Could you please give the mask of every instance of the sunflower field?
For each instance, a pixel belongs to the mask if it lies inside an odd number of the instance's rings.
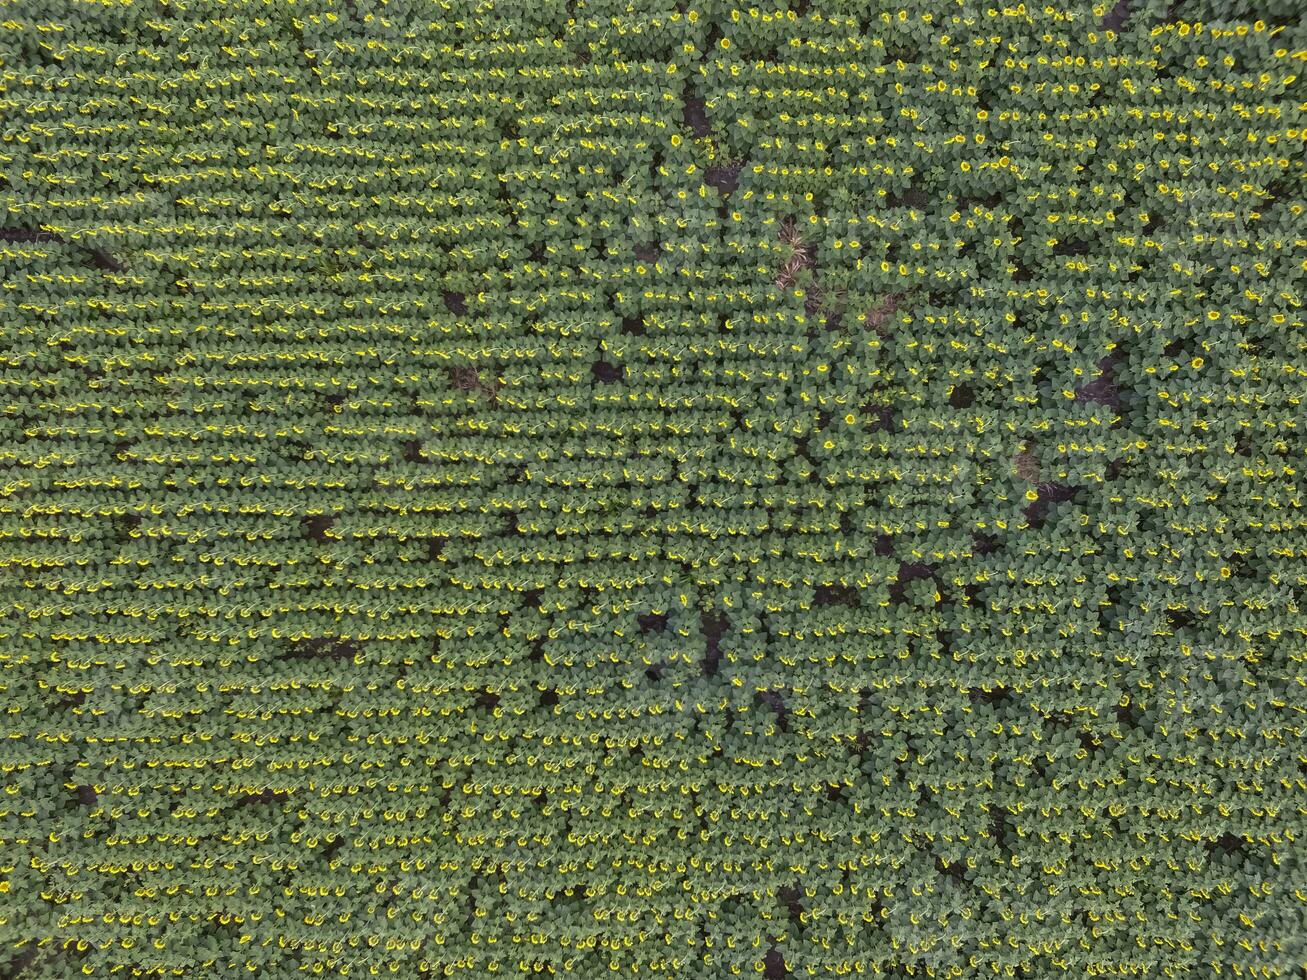
[[[1302,978],[1307,967],[1307,228],[1303,194],[1307,7],[1301,0],[789,0],[50,0],[0,0],[0,977],[29,980],[93,977],[1026,978]]]

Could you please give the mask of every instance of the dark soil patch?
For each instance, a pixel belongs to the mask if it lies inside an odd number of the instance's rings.
[[[637,620],[641,634],[660,633],[666,630],[668,623],[668,616],[664,613],[646,613],[638,616]]]
[[[920,562],[901,562],[897,574],[897,582],[906,583],[914,580],[931,578],[934,573],[933,569],[930,565]]]
[[[969,700],[972,705],[980,704],[997,705],[1003,703],[1009,696],[1009,690],[1004,685],[998,685],[992,688],[974,687],[967,690]]]
[[[591,365],[591,372],[595,380],[603,384],[614,384],[622,380],[624,376],[624,370],[619,366],[599,359]]]
[[[891,193],[886,196],[886,206],[890,208],[906,208],[919,209],[924,208],[929,199],[926,193],[914,185],[902,191]]]
[[[1090,243],[1085,241],[1073,240],[1068,241],[1060,241],[1053,249],[1054,254],[1060,256],[1082,256],[1090,253],[1091,247]]]
[[[48,231],[18,227],[0,227],[0,241],[13,242],[70,244],[62,236]],[[90,256],[93,265],[102,270],[120,272],[126,270],[126,264],[103,248],[96,246],[76,245],[84,252]]]
[[[813,606],[817,607],[840,606],[855,608],[860,604],[858,592],[854,587],[840,584],[826,584],[816,586],[814,590]]]
[[[1051,503],[1058,503],[1072,500],[1077,492],[1078,487],[1059,483],[1053,483],[1040,490],[1041,499],[1046,499]]]
[[[1058,483],[1042,483],[1037,487],[1038,499],[1027,505],[1024,509],[1025,518],[1034,527],[1041,527],[1053,505],[1072,500],[1079,488],[1070,485]]]
[[[1116,32],[1120,31],[1130,16],[1131,0],[1117,0],[1114,6],[1103,19],[1101,23],[1102,29]]]
[[[319,543],[328,543],[339,539],[331,537],[328,533],[334,524],[334,517],[327,515],[314,515],[303,518],[303,522],[306,535],[312,540]]]
[[[958,884],[964,883],[965,879],[965,865],[957,862],[950,863],[945,861],[937,856],[935,862],[936,870],[941,874],[949,877]]]
[[[869,427],[870,431],[891,431],[895,428],[896,416],[893,406],[883,405],[864,407],[864,411],[875,416],[875,420]]]
[[[286,656],[287,659],[322,659],[341,660],[352,659],[359,652],[360,648],[357,642],[335,638],[315,638],[294,642]]]
[[[915,580],[932,578],[934,573],[930,565],[918,562],[900,562],[896,580],[890,584],[888,591],[891,604],[898,604],[905,600],[906,592],[905,587],[907,583]]]
[[[695,93],[691,86],[687,84],[682,94],[683,110],[683,125],[696,137],[705,137],[711,135],[712,128],[707,116],[704,100]]]
[[[103,270],[119,272],[126,270],[126,265],[120,260],[101,248],[93,247],[88,250],[96,267]]]
[[[1226,854],[1232,854],[1236,852],[1242,851],[1243,839],[1226,831],[1218,838],[1213,841],[1208,841],[1207,848],[1209,853],[1214,852],[1218,848]]]
[[[705,654],[702,661],[703,672],[705,676],[716,676],[721,658],[720,642],[728,624],[726,618],[720,614],[704,612],[701,617],[701,630],[705,643]]]
[[[1120,388],[1109,378],[1099,377],[1086,384],[1074,389],[1074,394],[1077,401],[1085,401],[1105,405],[1119,411],[1121,407],[1120,398]]]
[[[763,973],[765,980],[783,980],[790,975],[782,954],[777,949],[771,948],[764,958],[764,969]]]
[[[42,230],[17,227],[2,227],[0,231],[0,241],[19,243],[20,242],[36,243],[49,242],[64,243],[62,237],[54,233]]]
[[[778,891],[778,899],[786,908],[790,921],[796,924],[800,922],[804,909],[801,903],[801,893],[798,887],[790,886],[782,886]]]
[[[1195,617],[1193,613],[1186,609],[1167,610],[1166,617],[1168,626],[1172,629],[1181,629],[1193,626],[1195,621]]]
[[[719,193],[729,194],[737,190],[740,165],[719,165],[707,169],[704,180],[706,184],[715,188]]]

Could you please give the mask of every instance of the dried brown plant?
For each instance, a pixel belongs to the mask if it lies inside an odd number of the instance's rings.
[[[481,379],[479,370],[470,366],[451,367],[449,371],[452,386],[459,391],[476,391],[482,393],[492,402],[496,400],[497,391],[494,385],[485,382]]]
[[[1017,476],[1029,484],[1040,485],[1041,469],[1038,459],[1034,453],[1028,449],[1024,449],[1016,454],[1013,460],[1014,470]]]
[[[864,313],[864,322],[879,335],[884,339],[888,334],[887,325],[898,309],[903,294],[897,293],[891,293],[878,305],[870,309]]]
[[[786,289],[794,285],[801,270],[813,267],[811,252],[799,233],[796,223],[793,218],[787,218],[781,223],[779,235],[780,243],[787,248],[789,253],[778,270],[776,281],[777,288]]]

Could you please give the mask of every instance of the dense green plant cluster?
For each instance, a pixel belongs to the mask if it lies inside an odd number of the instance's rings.
[[[1245,3],[804,0],[747,7],[722,0],[228,0],[7,0],[0,26],[3,366],[0,376],[0,970],[16,976],[902,977],[1295,977],[1307,959],[1304,416],[1302,9]]]

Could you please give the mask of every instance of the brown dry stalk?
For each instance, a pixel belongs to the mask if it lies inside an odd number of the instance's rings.
[[[483,382],[478,369],[468,366],[450,368],[451,381],[456,390],[463,391],[478,391],[487,396],[490,401],[495,401],[497,397],[497,391],[494,385]]]
[[[1034,453],[1028,450],[1023,450],[1014,457],[1014,468],[1017,475],[1026,482],[1037,486],[1040,482],[1041,471],[1038,460]]]
[[[781,223],[779,235],[780,242],[790,250],[790,255],[782,264],[777,274],[776,285],[783,290],[795,284],[799,271],[812,267],[812,257],[807,245],[799,234],[796,224],[792,218],[787,218]]]
[[[874,330],[883,338],[887,335],[886,325],[897,311],[903,295],[897,292],[890,294],[877,306],[864,313],[864,320],[868,327]]]

